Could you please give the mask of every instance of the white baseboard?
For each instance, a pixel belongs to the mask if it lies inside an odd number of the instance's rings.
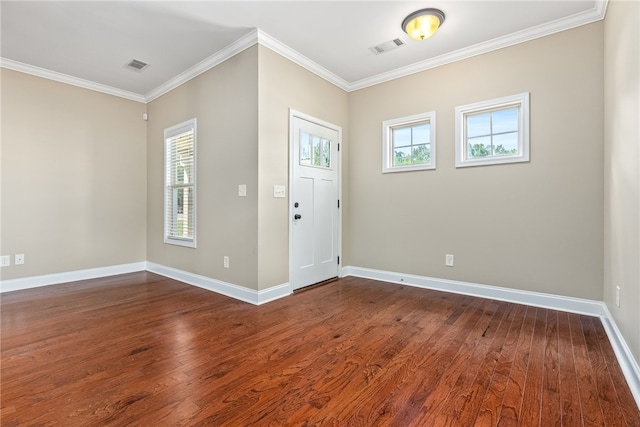
[[[351,266],[345,266],[342,271],[344,276],[353,276],[412,286],[417,287],[461,294],[534,306],[593,316],[603,316],[602,301],[597,301],[561,296],[473,283],[406,274]]]
[[[291,291],[289,283],[282,284],[259,291],[240,286],[203,276],[149,262],[147,262],[147,270],[151,272],[202,288],[236,299],[256,305],[260,305],[286,296],[290,295]]]
[[[0,281],[0,293],[15,291],[76,281],[85,280],[122,274],[146,270],[146,262],[133,263],[66,272],[58,273],[14,279]]]
[[[605,303],[603,303],[603,307],[605,314],[601,316],[601,320],[617,358],[621,368],[637,404],[640,410],[640,367],[633,355],[616,324]]]
[[[0,293],[15,291],[58,284],[91,279],[141,271],[148,271],[227,296],[256,305],[260,305],[292,294],[289,282],[262,290],[255,290],[169,267],[150,262],[134,263],[43,275],[0,281]]]
[[[421,276],[350,266],[345,266],[342,270],[342,277],[349,276],[359,277],[410,286],[485,298],[544,308],[593,316],[600,318],[637,405],[640,409],[640,368],[618,328],[605,303],[601,301],[583,299],[491,286],[487,285]]]

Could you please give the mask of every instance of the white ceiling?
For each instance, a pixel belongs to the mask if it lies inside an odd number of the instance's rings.
[[[10,1],[0,2],[2,66],[112,93],[141,101],[149,100],[256,42],[264,44],[347,90],[353,90],[404,75],[602,19],[606,8],[606,0],[575,0],[551,1],[535,0],[485,1],[434,0],[427,2],[376,1]],[[400,25],[405,16],[414,11],[426,7],[440,8],[445,14],[446,20],[436,35],[426,41],[413,41],[402,32]],[[375,56],[369,48],[399,37],[407,42],[406,46]],[[151,64],[141,72],[134,72],[124,67],[133,58]]]

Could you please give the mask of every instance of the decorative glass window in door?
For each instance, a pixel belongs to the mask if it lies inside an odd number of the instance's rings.
[[[300,165],[327,168],[331,168],[331,141],[322,137],[302,132],[301,132],[300,136],[299,159]]]

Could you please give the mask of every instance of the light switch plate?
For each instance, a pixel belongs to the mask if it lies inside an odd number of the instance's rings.
[[[246,192],[246,184],[240,184],[238,187],[238,196],[241,197],[246,197],[247,193]]]
[[[0,267],[6,267],[11,265],[10,262],[10,255],[0,256]]]
[[[274,193],[273,197],[276,198],[285,198],[286,196],[286,187],[281,185],[274,185]]]

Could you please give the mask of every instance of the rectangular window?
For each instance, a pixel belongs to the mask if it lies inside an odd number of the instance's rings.
[[[171,127],[164,130],[165,147],[165,211],[164,242],[184,246],[195,247],[196,224],[196,118]]]
[[[456,167],[460,167],[529,161],[529,92],[517,95],[456,107]]]
[[[435,112],[430,112],[383,122],[383,173],[430,169],[435,169],[436,165],[435,160],[436,143],[435,138]]]
[[[314,135],[302,132],[300,134],[300,147],[299,151],[300,155],[300,165],[305,166],[310,166],[324,168],[331,168],[331,141],[327,139]]]

